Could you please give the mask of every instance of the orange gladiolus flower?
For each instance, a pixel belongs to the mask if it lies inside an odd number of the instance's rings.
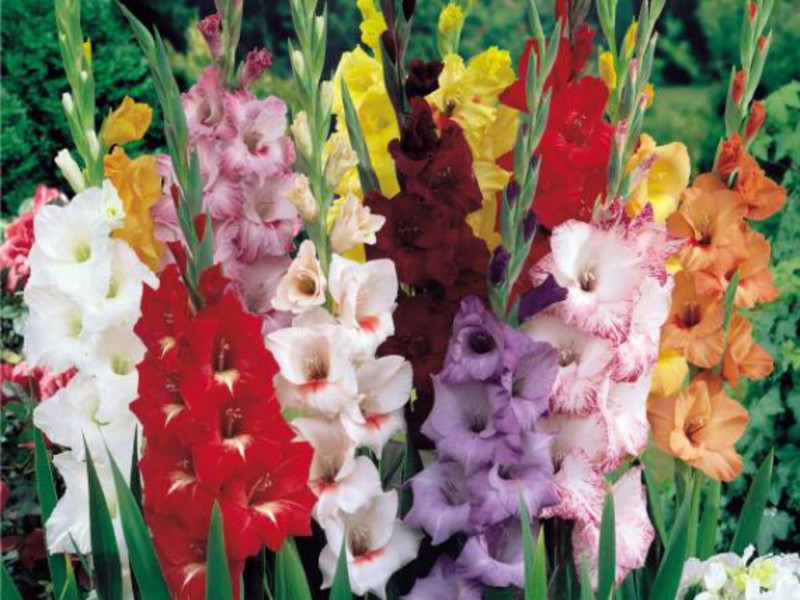
[[[747,218],[755,220],[763,220],[780,210],[786,201],[786,190],[771,179],[767,177],[754,158],[749,155],[744,147],[741,139],[738,134],[723,142],[721,151],[717,162],[716,171],[723,179],[727,180],[736,172],[735,181],[732,189],[740,193],[747,206]]]
[[[748,227],[745,229],[744,240],[746,251],[746,258],[740,261],[730,253],[723,253],[717,263],[706,271],[693,273],[696,288],[700,294],[720,295],[725,292],[736,270],[739,270],[740,277],[733,304],[739,308],[752,308],[755,304],[771,302],[779,296],[779,291],[775,285],[772,274],[769,268],[771,249],[770,243],[764,236]]]
[[[682,350],[688,361],[698,367],[711,368],[717,365],[722,357],[725,345],[724,334],[722,330],[723,318],[722,298],[699,294],[690,275],[682,271],[675,275],[675,287],[673,291],[669,317],[662,328],[662,348]]]
[[[692,187],[683,193],[679,209],[668,219],[667,226],[670,233],[688,239],[688,243],[679,253],[680,262],[687,271],[696,271],[706,269],[720,260],[720,253],[726,251],[740,258],[745,258],[742,252],[743,240],[741,227],[748,208],[743,204],[740,194],[729,190],[713,174],[705,174],[697,177]]]
[[[729,326],[728,341],[722,366],[722,376],[734,386],[737,385],[740,375],[752,380],[758,380],[764,378],[772,372],[774,367],[773,359],[765,349],[754,341],[752,336],[753,326],[746,318],[741,315],[734,313]]]
[[[686,389],[675,397],[651,398],[648,409],[648,416],[653,432],[654,443],[665,452],[700,470],[708,476],[716,480],[731,481],[741,473],[743,463],[735,448],[735,444],[745,431],[748,420],[747,411],[737,402],[727,396],[723,389],[722,382],[718,377],[710,374],[704,374],[694,379]]]
[[[118,146],[104,160],[104,174],[114,185],[124,205],[125,215],[123,226],[113,232],[114,237],[125,240],[136,252],[140,259],[153,270],[157,269],[164,246],[155,237],[153,220],[150,214],[150,209],[160,198],[162,191],[162,181],[158,170],[155,156],[144,155],[131,160],[122,148]]]

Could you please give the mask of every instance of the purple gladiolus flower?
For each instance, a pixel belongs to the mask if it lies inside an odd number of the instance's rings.
[[[400,600],[481,600],[481,586],[476,582],[463,578],[452,559],[444,554],[438,560],[429,574],[426,578],[418,580],[409,594],[405,596]]]
[[[536,515],[544,508],[555,504],[559,501],[552,482],[553,474],[553,465],[550,454],[550,435],[529,433],[522,438],[524,453],[518,461],[508,464],[496,463],[487,469],[477,471],[470,476],[468,486],[471,495],[473,507],[470,517],[471,521],[481,526],[489,526],[511,517],[520,518],[519,503],[521,496],[526,504],[529,514]]]
[[[482,382],[474,382],[458,384],[445,384],[441,375],[433,377],[435,397],[433,409],[421,428],[422,433],[435,443],[440,455],[459,461],[468,473],[484,465],[497,461],[513,462],[521,455],[517,440],[512,440],[497,429],[493,418],[495,413],[491,393],[493,386]]]
[[[521,524],[519,518],[511,518],[485,530],[481,534],[470,537],[457,560],[457,566],[467,578],[480,580],[483,584],[499,587],[506,587],[512,585],[522,589],[524,582],[524,559]],[[534,520],[531,528],[535,532],[538,528]]]
[[[501,371],[504,340],[503,324],[486,309],[479,298],[472,296],[463,300],[453,323],[453,331],[446,356],[444,368],[440,376],[447,383],[461,383],[471,380],[485,381],[499,376]]]
[[[431,536],[433,545],[440,544],[457,532],[468,532],[472,529],[469,522],[470,514],[470,498],[467,486],[467,481],[463,466],[455,461],[437,460],[413,478],[410,482],[414,500],[413,506],[405,518],[405,522],[414,527],[421,527]]]
[[[518,317],[522,322],[541,311],[558,302],[565,300],[568,294],[567,289],[559,285],[551,273],[542,283],[528,291],[521,298],[518,310]]]

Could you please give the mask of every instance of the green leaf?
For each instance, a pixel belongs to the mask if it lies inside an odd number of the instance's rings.
[[[112,455],[108,453],[110,461],[124,537],[128,548],[130,561],[137,584],[143,598],[157,600],[170,600],[170,594],[159,563],[152,540],[136,500],[131,490],[126,483],[121,472]]]
[[[37,493],[42,515],[42,525],[46,524],[57,502],[56,491],[48,453],[41,433],[37,428],[34,432],[34,445],[35,449],[34,464]],[[47,560],[54,591],[57,600],[78,600],[77,584],[72,571],[69,567],[69,558],[63,554],[48,554]]]
[[[122,582],[121,565],[117,541],[106,498],[95,466],[87,445],[84,440],[84,445],[86,457],[89,494],[90,534],[92,553],[98,596],[100,600],[122,600]]]
[[[341,88],[347,129],[350,142],[358,158],[357,168],[361,185],[364,195],[371,192],[380,191],[379,182],[372,166],[369,152],[357,112],[354,106],[344,78],[342,78]]]
[[[697,556],[703,561],[714,554],[719,515],[721,494],[721,482],[716,480],[710,481],[705,495],[704,506],[700,527]]]
[[[225,550],[225,543],[222,519],[219,505],[215,503],[212,513],[210,525],[206,556],[206,600],[233,600],[233,595],[229,568]]]
[[[130,491],[133,496],[137,507],[141,510],[142,502],[142,491],[141,478],[139,468],[139,440],[138,426],[136,426],[134,434],[134,441],[132,451],[132,457],[131,470],[129,479],[130,483]]]
[[[644,463],[644,476],[648,500],[648,505],[651,519],[658,534],[662,544],[666,547],[668,539],[666,532],[664,512],[661,495],[654,477],[651,472],[649,461]]]
[[[509,587],[505,588],[492,587],[486,586],[484,589],[482,596],[483,600],[514,600],[514,588]]]
[[[741,513],[731,549],[735,553],[741,555],[747,546],[755,543],[763,516],[766,505],[771,482],[774,457],[774,450],[770,450],[768,455],[761,465],[753,480],[749,490]]]
[[[693,479],[694,484],[692,489],[690,510],[687,525],[687,537],[686,558],[691,557],[696,555],[696,549],[698,533],[700,504],[701,493],[704,479],[704,475],[700,471],[695,471]]]
[[[283,546],[276,556],[275,565],[275,591],[274,596],[275,600],[313,600],[303,566],[294,540],[290,538],[284,542]]]
[[[0,561],[0,596],[5,600],[23,600],[19,591],[10,576],[3,561]]]
[[[519,503],[523,542],[524,558],[524,600],[547,600],[547,571],[544,542],[544,532],[540,528],[535,550],[533,536],[531,528],[531,518],[524,497],[520,495]]]
[[[691,499],[694,483],[690,482],[672,529],[671,535],[666,550],[655,578],[649,600],[675,600],[680,583],[686,554],[688,531],[688,523]]]
[[[348,570],[346,547],[346,537],[343,537],[342,543],[330,595],[328,600],[353,600]]]
[[[606,600],[613,594],[616,568],[616,542],[615,515],[613,494],[609,492],[606,496],[603,509],[601,524],[599,544],[598,575],[597,599]]]
[[[423,466],[420,455],[413,442],[412,436],[408,435],[406,441],[406,445],[402,476],[402,483],[409,481],[415,475],[421,471]],[[410,486],[404,485],[401,492],[400,503],[400,517],[403,518],[411,508],[413,502],[413,498]]]
[[[593,592],[593,588],[588,567],[585,562],[581,564],[580,577],[580,600],[595,600],[595,596]]]

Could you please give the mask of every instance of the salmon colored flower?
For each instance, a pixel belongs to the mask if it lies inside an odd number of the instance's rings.
[[[106,176],[114,185],[124,205],[125,215],[124,225],[113,232],[114,236],[127,242],[136,252],[139,258],[154,271],[158,266],[164,245],[155,236],[154,223],[149,210],[159,199],[162,193],[162,182],[155,156],[143,155],[131,160],[122,148],[116,147],[104,160],[104,171]]]
[[[721,298],[713,296],[699,294],[692,279],[685,271],[676,274],[669,317],[662,329],[662,349],[674,349],[681,350],[688,361],[698,367],[711,368],[718,364],[723,354],[725,343],[722,327],[723,321],[723,308]]]
[[[728,189],[714,175],[705,174],[697,177],[693,186],[683,193],[679,210],[668,219],[667,227],[671,234],[688,239],[687,245],[681,250],[679,257],[685,270],[694,271],[706,269],[720,260],[720,255],[722,251],[732,252],[742,259],[743,239],[741,226],[747,210],[740,195]]]
[[[729,327],[727,345],[722,365],[722,375],[733,386],[737,385],[740,376],[744,376],[751,380],[763,379],[773,371],[774,366],[772,358],[764,348],[755,342],[752,336],[753,326],[743,315],[733,314]]]
[[[709,270],[693,273],[696,287],[701,294],[711,294],[720,295],[725,292],[734,274],[738,269],[739,279],[733,305],[739,308],[751,308],[757,304],[771,302],[779,296],[779,291],[775,285],[772,274],[769,268],[771,249],[769,241],[761,234],[747,228],[744,235],[744,246],[746,250],[746,258],[740,262],[733,254],[723,253],[718,261]]]
[[[786,201],[786,190],[771,179],[767,177],[754,158],[748,154],[739,135],[735,133],[731,139],[723,142],[715,168],[716,174],[728,182],[733,178],[732,189],[740,193],[747,208],[747,218],[755,220],[763,220],[780,210]]]
[[[653,432],[654,443],[665,452],[700,470],[708,476],[716,480],[731,481],[741,473],[743,463],[735,448],[735,444],[744,432],[748,421],[747,411],[724,392],[722,382],[717,376],[705,374],[696,378],[685,390],[675,397],[663,397],[652,399],[648,411],[648,416]]]
[[[106,119],[102,126],[101,137],[104,143],[108,146],[121,145],[141,139],[149,127],[152,119],[152,108],[145,103],[139,103],[126,96],[120,105]]]
[[[655,140],[647,134],[642,134],[638,151],[631,157],[628,169],[632,170],[652,161],[643,178],[634,186],[628,199],[627,208],[630,214],[635,215],[648,203],[652,206],[655,220],[662,224],[677,209],[680,196],[688,184],[691,170],[688,152],[684,144],[675,142],[657,147]]]

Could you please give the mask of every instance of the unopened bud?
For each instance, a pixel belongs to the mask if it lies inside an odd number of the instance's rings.
[[[288,200],[297,211],[301,218],[308,223],[313,222],[316,218],[318,214],[318,206],[310,189],[308,177],[299,174],[294,177],[294,182],[287,195]]]
[[[356,154],[342,134],[332,137],[332,146],[325,165],[325,180],[328,188],[332,190],[337,189],[343,175],[350,169],[354,167],[358,164],[358,159]]]
[[[514,206],[518,198],[519,194],[519,187],[515,180],[508,181],[506,188],[506,198],[508,203],[510,207]]]
[[[764,54],[767,43],[767,39],[764,35],[760,35],[758,38],[757,42],[759,50],[762,54],[763,52]]]
[[[750,2],[749,5],[748,9],[748,13],[749,19],[751,23],[754,22],[757,16],[758,12],[758,8],[755,2]]]
[[[221,20],[219,14],[212,14],[197,22],[197,29],[203,36],[211,52],[212,56],[216,59],[220,57],[222,45],[221,36]]]
[[[617,84],[617,75],[612,54],[608,51],[603,51],[599,57],[599,73],[601,78],[609,91],[609,92],[613,92]]]
[[[295,50],[290,53],[290,60],[292,67],[294,71],[298,77],[305,78],[305,64],[303,56],[301,50]]]
[[[731,98],[736,106],[739,105],[743,97],[747,79],[747,75],[744,70],[740,70],[735,73],[731,88]]]
[[[638,21],[633,21],[626,32],[623,45],[625,54],[628,58],[632,55],[635,48],[637,32],[638,32]]]
[[[273,65],[273,55],[267,50],[262,48],[260,49],[254,49],[249,52],[240,73],[239,82],[242,87],[248,87],[262,76],[265,71]]]
[[[312,143],[306,111],[300,111],[295,116],[290,128],[291,132],[296,148],[305,159],[310,159],[312,152]]]
[[[534,235],[537,229],[538,225],[538,220],[536,215],[533,211],[529,211],[524,218],[523,223],[523,237],[526,242],[530,241]]]
[[[86,137],[89,150],[93,158],[96,159],[100,156],[100,146],[98,138],[94,130],[86,130]]]
[[[764,122],[766,114],[763,103],[759,101],[755,101],[753,104],[745,126],[745,139],[747,143],[751,142],[759,132]]]
[[[68,150],[63,149],[55,156],[55,162],[64,177],[72,188],[77,193],[83,191],[86,187],[85,178],[80,168]]]
[[[74,102],[71,94],[67,92],[67,93],[62,94],[62,105],[67,116],[71,116],[74,110]]]
[[[506,280],[508,266],[510,259],[510,255],[500,244],[494,249],[489,268],[489,278],[491,283],[496,286],[501,284]]]
[[[331,81],[321,81],[319,92],[320,96],[320,107],[323,114],[327,116],[331,113],[333,100],[333,89]]]

